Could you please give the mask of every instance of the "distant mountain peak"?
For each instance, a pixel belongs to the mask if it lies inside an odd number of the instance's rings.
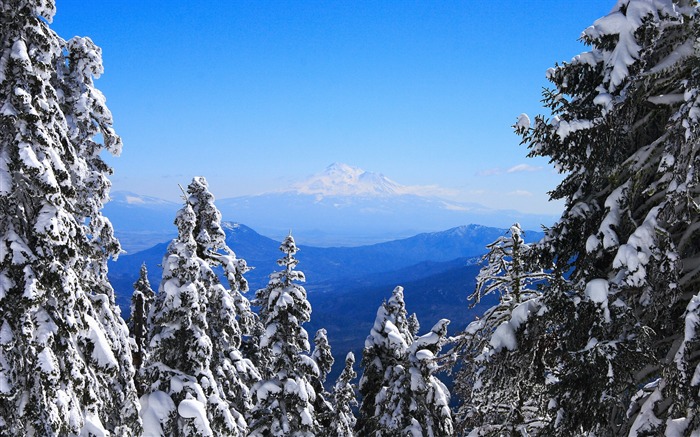
[[[322,172],[314,175],[292,186],[291,191],[301,194],[307,194],[325,196],[358,196],[387,197],[411,193],[410,188],[393,181],[381,174],[370,172],[342,163],[333,163]]]
[[[179,204],[151,196],[142,195],[127,191],[115,191],[110,193],[110,198],[109,202],[137,206],[175,206]]]

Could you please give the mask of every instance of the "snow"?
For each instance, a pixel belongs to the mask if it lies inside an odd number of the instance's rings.
[[[13,341],[14,337],[12,330],[7,320],[4,320],[1,328],[0,329],[0,345],[4,346],[9,344]]]
[[[12,177],[10,173],[8,162],[9,162],[9,148],[4,148],[0,152],[0,194],[4,195],[9,193],[12,188]],[[2,109],[3,115],[8,115],[6,112],[6,105],[4,105]]]
[[[500,352],[504,347],[507,349],[512,351],[517,349],[517,345],[515,332],[512,325],[508,322],[504,322],[498,326],[494,332],[489,342],[490,345],[494,348],[495,352]]]
[[[697,294],[691,299],[686,308],[685,317],[684,337],[674,359],[681,374],[686,374],[685,364],[686,362],[685,357],[687,345],[698,339],[698,328],[700,328],[700,294]],[[698,364],[692,377],[691,382],[691,386],[696,386],[700,384],[700,364]]]
[[[531,121],[528,115],[524,113],[523,113],[519,115],[515,125],[515,128],[516,132],[521,132],[519,131],[525,132],[530,128],[531,122]]]
[[[602,303],[607,302],[608,298],[609,288],[609,284],[607,280],[603,279],[593,279],[586,284],[585,295],[592,301],[596,303]]]
[[[22,40],[14,41],[10,55],[12,59],[22,62],[30,63],[30,59],[28,55],[26,43]]]
[[[659,1],[639,0],[633,0],[628,3],[623,13],[621,1],[610,14],[595,21],[593,25],[584,31],[585,36],[592,39],[596,39],[611,35],[618,35],[619,39],[612,52],[605,52],[606,76],[605,81],[609,83],[608,90],[612,93],[629,76],[629,68],[639,57],[640,47],[635,38],[635,32],[642,24],[642,20],[649,15],[656,16],[657,10],[661,5]]]
[[[189,398],[181,401],[178,407],[178,412],[181,417],[194,420],[194,425],[201,436],[213,436],[213,433],[210,427],[207,417],[204,404],[196,399]]]
[[[282,388],[278,384],[273,381],[267,381],[262,384],[260,384],[256,391],[256,394],[258,401],[265,400],[271,394],[277,394],[282,392]]]
[[[603,236],[603,247],[606,249],[614,247],[619,244],[619,239],[614,229],[619,225],[621,212],[620,211],[620,205],[627,190],[630,182],[626,182],[626,183],[616,188],[606,199],[604,205],[607,210],[607,212],[600,226],[599,231]]]
[[[141,397],[140,402],[141,407],[139,414],[143,422],[144,436],[151,437],[158,437],[163,436],[162,425],[168,420],[170,415],[175,411],[175,404],[167,393],[160,391],[155,391]]]
[[[617,269],[626,268],[626,273],[625,282],[629,285],[635,287],[642,286],[646,279],[646,271],[645,267],[653,256],[653,252],[656,247],[655,240],[656,242],[657,216],[661,207],[655,207],[650,210],[642,224],[638,226],[628,239],[627,243],[620,246],[613,261],[613,267]]]
[[[603,311],[603,315],[605,322],[610,323],[611,319],[610,313],[608,305],[609,285],[607,280],[598,278],[600,279],[593,279],[586,284],[585,295],[589,300],[600,305]]]
[[[55,356],[50,348],[46,347],[37,355],[37,362],[38,366],[42,372],[49,380],[56,381],[59,375],[58,363]]]
[[[326,196],[342,196],[387,197],[405,195],[411,195],[427,197],[444,195],[448,190],[435,186],[407,186],[398,183],[381,174],[370,172],[342,163],[333,163],[323,171],[295,184],[287,191],[298,194],[315,195],[318,203]]]
[[[589,129],[595,126],[594,121],[588,120],[576,120],[566,121],[559,118],[555,116],[553,123],[556,128],[556,134],[560,137],[562,141],[566,139],[570,134],[582,130]]]
[[[41,171],[45,170],[43,166],[38,159],[30,143],[22,142],[18,146],[19,150],[19,154],[20,158],[25,165],[31,168],[35,168]]]
[[[591,253],[595,252],[598,248],[600,244],[600,239],[595,235],[590,235],[587,240],[586,243],[586,251],[587,253]]]
[[[515,307],[512,312],[511,317],[510,324],[515,330],[519,329],[521,325],[527,321],[529,317],[534,311],[539,309],[539,304],[537,299],[532,299],[527,301],[523,302]]]
[[[91,413],[86,413],[84,424],[79,437],[109,437],[110,433],[105,429],[102,423],[99,418],[95,415]]]
[[[88,337],[93,344],[92,357],[97,363],[99,366],[107,368],[118,368],[118,363],[108,341],[105,336],[102,326],[93,318],[85,313],[84,318],[87,323],[89,328]]]
[[[665,437],[682,437],[686,435],[685,432],[689,423],[689,418],[680,418],[678,419],[668,419],[666,422]],[[693,433],[695,434],[691,434],[691,437],[696,437],[698,433]]]

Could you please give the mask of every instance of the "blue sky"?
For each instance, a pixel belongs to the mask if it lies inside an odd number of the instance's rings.
[[[577,40],[582,30],[612,9],[614,0],[444,1],[353,1],[311,2],[261,1],[191,2],[150,0],[146,2],[57,0],[57,12],[52,27],[61,37],[89,36],[102,48],[105,73],[96,83],[106,97],[125,147],[120,157],[108,160],[114,168],[113,189],[177,200],[179,183],[186,185],[194,174],[206,176],[215,195],[220,198],[271,191],[318,172],[335,161],[381,173],[404,185],[436,185],[452,191],[454,199],[537,213],[556,213],[562,206],[548,204],[546,191],[553,189],[562,176],[555,174],[545,160],[526,159],[527,151],[510,127],[520,113],[542,114],[540,100],[546,69],[585,50]]]

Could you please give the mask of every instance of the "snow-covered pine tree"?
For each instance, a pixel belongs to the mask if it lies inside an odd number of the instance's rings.
[[[257,291],[255,303],[259,308],[259,316],[265,328],[264,334],[260,338],[262,353],[268,357],[269,364],[266,369],[261,369],[263,379],[252,388],[255,403],[249,419],[251,436],[313,436],[320,433],[313,405],[316,399],[316,394],[311,382],[312,378],[318,378],[319,370],[314,360],[306,354],[310,351],[308,335],[302,324],[310,320],[311,307],[307,299],[305,289],[296,282],[306,281],[303,272],[295,270],[298,261],[294,256],[298,250],[293,238],[290,234],[281,244],[280,249],[284,255],[277,263],[284,269],[271,274],[267,287]]]
[[[328,341],[326,329],[322,328],[316,331],[314,338],[314,349],[311,356],[315,363],[318,369],[318,377],[311,377],[311,383],[316,393],[316,400],[314,403],[314,409],[317,420],[319,424],[320,435],[332,436],[336,436],[336,430],[331,426],[335,413],[331,400],[331,395],[325,389],[324,385],[334,363],[330,345]]]
[[[700,348],[698,338],[698,294],[700,290],[700,224],[699,149],[700,79],[698,9],[696,1],[646,0],[620,0],[611,12],[584,31],[582,39],[592,49],[547,72],[555,88],[545,93],[545,101],[554,118],[537,117],[532,127],[525,115],[515,125],[533,156],[546,156],[567,176],[550,195],[567,203],[560,221],[548,231],[538,251],[549,258],[559,277],[545,288],[541,302],[547,310],[541,317],[531,318],[523,329],[541,335],[529,353],[543,351],[542,360],[551,371],[547,376],[547,393],[553,418],[545,432],[560,435],[689,435],[700,432]]]
[[[197,224],[197,216],[188,200],[176,216],[175,223],[178,229],[178,237],[171,242],[163,260],[163,277],[149,319],[150,323],[149,362],[142,367],[140,375],[147,392],[141,399],[141,414],[147,434],[171,436],[207,436],[220,435],[235,436],[244,434],[246,425],[242,417],[229,402],[216,375],[211,370],[213,348],[207,319],[210,271],[208,263],[197,255],[199,249],[194,234]]]
[[[540,270],[532,271],[529,265],[538,264],[535,251],[523,241],[520,225],[516,223],[509,229],[508,233],[487,246],[488,252],[482,259],[484,265],[477,276],[475,290],[469,297],[474,307],[485,295],[498,294],[499,303],[485,312],[483,317],[472,322],[460,336],[459,344],[455,349],[461,357],[461,368],[455,380],[456,391],[462,399],[457,415],[460,430],[474,436],[495,434],[512,435],[534,435],[544,422],[539,416],[541,397],[544,389],[543,372],[533,364],[530,355],[517,349],[529,350],[531,346],[531,336],[525,335],[521,328],[524,322],[541,309],[540,294],[534,285],[547,279],[548,275]]]
[[[413,334],[407,318],[402,287],[398,286],[393,290],[391,298],[379,307],[375,321],[370,333],[365,342],[361,364],[363,368],[363,373],[359,383],[359,389],[362,399],[356,429],[358,435],[372,436],[382,431],[378,418],[379,405],[380,401],[376,398],[382,388],[389,385],[389,379],[398,377],[391,372],[399,371],[395,368],[405,365],[409,346],[413,341]]]
[[[439,353],[445,341],[449,320],[443,319],[436,324],[428,334],[416,338],[409,347],[405,361],[389,367],[385,374],[385,384],[376,396],[376,413],[378,428],[373,435],[381,436],[390,435],[418,437],[454,436],[454,428],[450,406],[450,394],[447,388],[435,375],[439,367],[437,362]]]
[[[112,118],[102,95],[92,82],[102,71],[100,50],[89,39],[76,37],[66,43],[48,27],[56,9],[51,0],[0,0],[0,430],[9,435],[65,435],[94,434],[133,435],[141,432],[128,331],[116,305],[113,291],[106,278],[107,259],[120,253],[110,222],[100,214],[108,194],[110,169],[99,155],[104,149],[118,155],[122,143],[112,129]]]
[[[335,432],[337,437],[351,437],[355,436],[354,430],[356,422],[356,419],[353,413],[353,408],[358,405],[356,397],[355,388],[352,382],[357,376],[353,368],[355,361],[354,353],[350,352],[346,355],[345,366],[338,378],[334,386],[332,395],[333,399],[334,415],[330,427]]]
[[[147,276],[148,272],[145,263],[141,266],[139,279],[133,285],[134,290],[132,295],[128,325],[134,343],[132,353],[134,366],[137,372],[145,360],[146,354],[148,349],[147,344],[148,317],[150,309],[155,297],[155,294],[151,287]]]
[[[411,376],[409,388],[413,396],[413,403],[409,407],[409,412],[412,422],[409,428],[414,436],[447,436],[454,435],[454,426],[450,404],[451,396],[447,387],[437,378],[436,373],[441,369],[438,362],[442,348],[446,343],[447,325],[451,322],[445,318],[435,324],[428,333],[415,339],[410,348],[409,360],[411,365],[409,372]]]
[[[192,206],[195,216],[195,224],[193,234],[197,243],[197,255],[204,263],[200,266],[201,278],[207,291],[206,296],[207,301],[206,316],[208,329],[207,333],[212,342],[212,353],[211,370],[223,390],[225,399],[233,406],[232,413],[237,417],[241,430],[245,428],[244,418],[238,413],[250,410],[252,406],[250,397],[249,388],[260,379],[259,373],[250,360],[241,353],[243,327],[249,336],[252,329],[251,325],[257,323],[257,318],[250,308],[250,303],[241,293],[248,290],[248,282],[242,275],[249,270],[245,260],[238,258],[226,243],[225,234],[221,221],[221,214],[214,204],[214,198],[204,177],[195,177],[187,187],[188,203]],[[225,289],[212,269],[221,266],[229,284],[229,289]]]

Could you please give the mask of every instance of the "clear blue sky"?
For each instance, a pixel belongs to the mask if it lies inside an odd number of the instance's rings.
[[[61,37],[90,36],[103,50],[105,73],[96,83],[106,97],[125,147],[120,158],[109,160],[114,168],[113,188],[170,199],[178,198],[177,183],[187,184],[193,175],[206,175],[215,196],[222,198],[274,190],[322,170],[332,162],[342,162],[384,175],[404,185],[438,185],[458,192],[455,199],[532,212],[556,212],[561,206],[547,204],[547,194],[560,179],[543,160],[531,160],[510,127],[522,111],[532,116],[543,112],[540,102],[546,69],[585,50],[577,40],[582,30],[610,11],[615,0],[391,1],[189,1],[57,0],[57,12],[52,27]]]

